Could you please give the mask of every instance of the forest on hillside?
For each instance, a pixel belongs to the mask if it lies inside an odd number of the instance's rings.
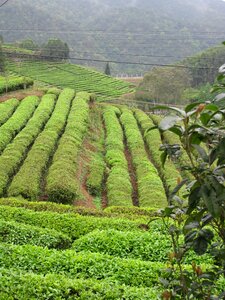
[[[75,0],[63,1],[56,0],[51,2],[42,0],[31,2],[27,0],[14,0],[12,5],[5,5],[0,12],[0,33],[4,38],[6,42],[13,42],[32,37],[36,43],[41,44],[51,38],[59,38],[68,43],[71,51],[71,62],[97,67],[100,71],[105,69],[105,62],[93,62],[93,60],[114,61],[122,62],[121,64],[110,63],[113,75],[124,73],[129,74],[139,74],[151,69],[153,64],[166,64],[175,62],[209,47],[217,44],[224,39],[225,11],[225,3],[219,0],[196,1],[190,0],[184,2],[179,0],[167,1],[163,0],[157,1],[134,0],[129,2],[121,0],[114,1],[100,0],[96,1],[90,0],[79,1]],[[83,62],[78,59],[88,59]],[[127,64],[123,62],[129,62],[134,64]],[[13,14],[13,18],[9,17]]]

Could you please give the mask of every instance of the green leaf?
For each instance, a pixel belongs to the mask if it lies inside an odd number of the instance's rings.
[[[187,214],[190,214],[195,208],[196,210],[196,208],[199,203],[201,197],[200,193],[201,189],[200,187],[197,187],[192,190],[191,191],[189,195],[188,202],[189,202],[189,206],[188,209]]]
[[[182,116],[182,117],[186,117],[186,113],[185,111],[175,107],[172,107],[163,105],[159,105],[157,106],[151,107],[151,110],[169,110],[167,111],[171,110],[176,112]]]
[[[160,122],[159,127],[162,131],[165,131],[173,127],[178,121],[183,120],[180,117],[176,116],[169,116],[167,117],[166,117]]]
[[[200,236],[194,240],[193,245],[193,249],[198,255],[202,255],[206,252],[208,247],[208,243],[206,239],[203,237]]]
[[[200,156],[204,162],[209,162],[209,158],[205,150],[205,149],[198,145],[194,144],[192,144],[192,145],[197,151]]]
[[[178,126],[175,126],[171,128],[168,130],[179,136],[180,138],[183,134],[183,132],[182,127]]]
[[[163,169],[164,168],[167,157],[168,156],[167,151],[164,151],[161,155],[160,157],[162,165]]]
[[[196,103],[192,103],[186,106],[185,108],[185,112],[188,113],[189,112],[194,108],[198,106],[200,106],[198,105],[205,102],[194,102]]]

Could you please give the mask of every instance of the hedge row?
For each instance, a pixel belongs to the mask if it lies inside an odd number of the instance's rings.
[[[47,185],[46,190],[50,201],[66,203],[71,203],[79,194],[79,182],[77,176],[77,164],[78,154],[80,150],[87,128],[89,113],[89,107],[90,95],[85,92],[81,92],[76,95],[75,101],[74,101],[68,118],[67,125],[64,133],[62,137],[59,142],[58,148],[54,155],[52,164],[49,170],[47,178]]]
[[[97,253],[90,253],[86,252],[76,253],[72,250],[59,251],[55,250],[44,249],[40,247],[27,245],[23,246],[19,246],[4,244],[0,244],[0,268],[15,268],[22,271],[31,272],[44,275],[50,273],[54,273],[66,276],[73,279],[77,278],[102,280],[106,279],[110,282],[114,282],[118,284],[125,284],[130,286],[143,287],[151,287],[158,283],[159,275],[161,275],[164,264],[157,262],[147,262],[139,260],[129,259],[123,259]]]
[[[35,211],[47,211],[56,212],[62,214],[79,214],[84,216],[88,216],[105,217],[112,218],[121,217],[130,219],[134,219],[141,218],[142,222],[148,222],[150,216],[154,216],[156,212],[156,209],[146,208],[142,208],[131,206],[133,207],[116,207],[112,206],[107,208],[103,211],[104,210],[99,210],[82,207],[61,204],[50,202],[34,202],[28,201],[24,199],[20,200],[16,198],[0,198],[0,205],[15,207],[21,207],[29,209]]]
[[[28,273],[24,273],[10,269],[0,269],[0,275],[1,279],[0,284],[0,299],[5,300],[12,300],[16,299],[18,300],[31,299],[48,300],[52,299],[59,300],[65,299],[72,300],[78,299],[85,300],[98,300],[102,299],[107,300],[150,300],[159,299],[158,296],[160,292],[154,288],[143,288],[133,287],[107,282],[107,280],[79,279],[70,279],[64,276],[55,274],[39,275],[30,272]]]
[[[0,219],[0,242],[9,243],[19,245],[25,245],[27,244],[49,248],[64,249],[71,247],[71,242],[70,238],[63,234],[51,229],[44,229],[34,226],[23,224],[18,223],[13,221],[9,222],[4,221]]]
[[[73,248],[77,251],[85,251],[95,253],[101,253],[122,258],[127,258],[140,259],[144,261],[161,262],[168,262],[169,253],[173,252],[172,244],[170,236],[167,233],[165,228],[160,228],[160,227],[153,230],[150,228],[149,232],[126,231],[126,232],[113,229],[103,230],[95,230],[73,242]],[[194,251],[189,251],[184,261],[186,264],[190,264],[194,261],[198,264],[206,263],[211,264],[213,259],[208,255],[199,256],[194,253]]]
[[[23,77],[7,78],[1,77],[0,80],[0,94],[15,90],[28,88],[28,87],[33,85],[33,80],[28,78]]]
[[[2,103],[0,103],[0,126],[6,122],[11,116],[14,112],[15,110],[18,106],[20,102],[16,99],[15,98],[11,99]]]
[[[87,137],[90,144],[88,154],[90,158],[90,161],[88,165],[87,179],[86,184],[88,190],[91,195],[101,197],[102,192],[105,187],[103,183],[104,179],[105,172],[106,166],[105,159],[104,155],[105,149],[104,143],[105,135],[104,129],[102,125],[102,111],[99,106],[95,104],[95,106],[91,109],[90,114],[88,133]]]
[[[0,127],[0,153],[2,152],[7,145],[20,131],[26,124],[34,112],[39,103],[39,98],[35,96],[29,96],[24,99],[10,119]]]
[[[32,199],[36,199],[40,196],[41,192],[41,179],[47,167],[50,158],[53,154],[58,140],[64,129],[69,112],[72,100],[74,99],[75,94],[74,90],[70,89],[65,89],[60,95],[59,97],[52,115],[41,134],[38,137],[32,147],[25,161],[20,170],[14,178],[9,188],[8,193],[9,196],[17,196],[21,195],[25,198]]]
[[[0,218],[6,221],[14,221],[40,227],[53,229],[59,232],[61,232],[69,236],[73,239],[76,239],[96,229],[102,230],[105,229],[113,229],[125,231],[136,231],[143,232],[140,220],[135,221],[131,220],[127,220],[122,218],[113,218],[99,217],[85,216],[65,214],[61,214],[50,212],[36,212],[22,208],[18,208],[5,206],[0,206]],[[151,230],[161,230],[162,224],[160,221],[151,224]]]
[[[110,106],[105,108],[103,116],[106,130],[106,139],[105,143],[106,147],[106,161],[109,168],[109,172],[107,180],[107,190],[108,206],[132,206],[132,186],[130,181],[130,177],[128,169],[128,164],[125,156],[124,149],[124,137],[123,130],[118,119],[117,114],[120,114],[120,112],[116,107]]]
[[[172,191],[175,187],[177,184],[177,179],[180,178],[180,174],[178,170],[176,168],[173,162],[168,160],[167,161],[164,168],[163,168],[160,157],[161,153],[159,150],[162,143],[159,131],[155,129],[151,131],[146,134],[146,130],[150,129],[150,128],[154,127],[154,123],[153,122],[145,113],[140,110],[135,110],[134,113],[137,120],[142,130],[142,132],[145,138],[145,140],[149,150],[153,161],[166,185],[167,192]]]
[[[123,258],[129,258],[140,259],[146,261],[155,261],[164,262],[168,261],[168,253],[172,251],[170,238],[162,233],[157,231],[151,233],[147,232],[142,233],[133,231],[129,232],[125,232],[119,231],[112,229],[107,230],[96,230],[80,238],[73,243],[73,248],[77,251],[97,252]]]
[[[166,198],[162,182],[155,168],[148,158],[145,148],[144,142],[142,136],[132,112],[127,109],[122,109],[121,122],[124,128],[125,133],[127,140],[128,146],[130,150],[132,156],[132,160],[136,171],[136,175],[138,183],[139,206],[143,206],[156,207],[160,208],[166,205]]]
[[[17,170],[24,158],[27,152],[34,141],[48,120],[54,108],[56,97],[52,95],[44,95],[39,105],[31,119],[28,122],[26,126],[15,138],[12,143],[7,146],[0,157],[0,197],[4,194],[5,190],[10,179]]]
[[[103,181],[106,164],[105,165],[104,157],[102,153],[97,152],[93,154],[90,162],[88,167],[89,171],[86,184],[89,192],[92,195],[96,196],[100,196],[102,191]]]

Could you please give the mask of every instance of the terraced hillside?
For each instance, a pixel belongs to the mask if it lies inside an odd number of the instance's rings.
[[[111,77],[96,71],[83,67],[76,65],[65,63],[47,62],[37,61],[30,61],[10,62],[6,68],[11,71],[18,74],[32,78],[34,80],[40,81],[45,83],[63,88],[68,87],[76,89],[77,92],[84,91],[84,90],[90,93],[95,93],[99,100],[113,99],[132,91],[132,85],[129,83]]]
[[[160,135],[157,129],[146,134],[146,130],[158,122],[158,117],[151,115],[150,117],[140,110],[132,110],[122,107],[94,102],[91,94],[67,88],[62,91],[55,88],[49,90],[43,97],[29,96],[21,101],[13,99],[0,103],[0,287],[0,299],[9,300],[38,299],[42,300],[57,299],[98,299],[150,300],[161,299],[162,290],[160,278],[168,267],[168,257],[173,250],[167,227],[161,218],[157,218],[155,210],[166,205],[166,195],[176,184],[178,178],[182,176],[179,171],[179,166],[170,161],[162,168],[159,157]],[[204,270],[212,265],[212,257],[207,254],[199,256],[190,251],[184,262],[184,269],[190,270],[194,262]],[[215,293],[222,292],[225,284],[224,280],[221,276],[214,288]],[[171,143],[172,136],[165,134],[164,139]],[[181,157],[180,166],[185,157]]]
[[[91,95],[86,92],[77,92],[67,88],[61,92],[57,89],[51,89],[41,98],[34,96],[29,96],[19,102],[15,98],[0,104],[0,197],[21,197],[31,200],[41,199],[55,202],[66,203],[95,208],[111,206],[133,206],[161,208],[166,205],[166,194],[176,185],[177,179],[181,176],[177,167],[172,161],[168,161],[164,169],[161,166],[159,149],[161,142],[159,131],[151,131],[147,136],[143,133],[155,123],[144,113],[139,110],[131,110],[110,105],[94,103]]]

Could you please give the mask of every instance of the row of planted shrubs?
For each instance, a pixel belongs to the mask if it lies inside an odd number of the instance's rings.
[[[12,221],[4,221],[0,218],[0,242],[9,243],[17,245],[25,245],[27,244],[49,248],[64,249],[71,247],[71,239],[66,235],[56,231],[52,229],[45,229],[35,226],[20,223]]]
[[[118,108],[111,106],[105,108],[103,116],[106,130],[106,138],[105,142],[106,148],[106,161],[109,168],[108,176],[106,186],[107,184],[107,197],[109,206],[132,206],[132,186],[130,181],[130,177],[128,169],[128,164],[125,156],[124,149],[124,139],[123,130],[119,122],[117,115],[120,116],[120,111]]]
[[[0,153],[3,153],[2,152],[5,148],[11,141],[21,130],[26,124],[34,112],[40,101],[38,97],[34,96],[27,96],[21,103],[15,112],[0,128]]]
[[[18,269],[27,272],[33,272],[37,274],[44,274],[53,273],[62,274],[72,279],[78,278],[89,279],[96,279],[101,280],[107,279],[107,281],[139,287],[150,287],[158,283],[158,278],[162,271],[163,267],[163,263],[157,262],[147,262],[136,259],[124,259],[103,254],[95,253],[81,252],[77,253],[73,250],[69,250],[59,251],[35,246],[27,245],[22,246],[0,243],[0,268],[7,268]]]
[[[0,157],[0,196],[4,195],[7,186],[10,179],[17,171],[24,159],[30,147],[47,122],[54,108],[56,97],[52,95],[44,95],[38,107],[34,113],[32,117],[28,122],[23,130],[21,130],[11,143],[7,146]]]
[[[177,179],[181,176],[179,172],[176,168],[172,160],[167,160],[164,167],[163,168],[162,163],[160,157],[161,154],[160,149],[162,143],[160,135],[159,130],[155,129],[148,132],[146,131],[149,129],[154,127],[155,126],[153,122],[143,111],[139,110],[134,110],[134,114],[140,126],[153,161],[155,166],[156,166],[162,179],[163,179],[166,186],[167,192],[168,193],[174,189],[177,183]]]
[[[6,122],[11,116],[15,110],[18,106],[20,102],[16,99],[14,98],[7,101],[0,103],[0,126]]]
[[[139,204],[141,208],[143,206],[156,207],[160,208],[166,205],[166,198],[162,182],[158,174],[156,169],[149,159],[145,149],[145,145],[140,131],[136,120],[131,110],[126,109],[122,109],[121,122],[124,128],[125,133],[127,140],[128,146],[131,153],[132,159],[133,164],[135,169],[138,184],[138,188]]]
[[[73,100],[75,95],[75,91],[71,89],[65,89],[60,95],[57,102],[54,110],[50,118],[45,126],[43,131],[39,135],[35,141],[24,162],[22,166],[19,171],[14,178],[8,190],[8,195],[13,196],[22,196],[29,199],[36,199],[40,196],[41,192],[41,182],[43,175],[46,171],[48,164],[49,160],[53,154],[58,141],[65,127],[67,119],[70,109],[72,100]]]
[[[158,294],[161,292],[154,288],[146,288],[132,287],[109,282],[107,280],[81,279],[70,279],[62,275],[53,274],[41,275],[35,274],[30,272],[28,273],[17,270],[0,268],[0,275],[1,279],[0,284],[0,299],[5,300],[12,300],[37,299],[42,300],[57,299],[57,300],[61,299],[76,300],[74,299],[93,300],[105,299],[112,300],[118,299],[131,300],[150,300],[158,299]]]
[[[65,203],[70,203],[78,197],[79,193],[79,178],[77,178],[77,172],[78,166],[77,161],[79,152],[87,129],[89,114],[89,107],[90,95],[85,92],[81,92],[77,94],[72,106],[67,122],[64,134],[60,140],[57,150],[54,155],[52,164],[49,170],[47,178],[47,184],[46,191],[51,201]]]
[[[32,79],[23,77],[11,77],[7,78],[3,77],[0,77],[0,94],[7,92],[14,91],[14,90],[23,89],[27,88],[33,85],[34,81]]]

